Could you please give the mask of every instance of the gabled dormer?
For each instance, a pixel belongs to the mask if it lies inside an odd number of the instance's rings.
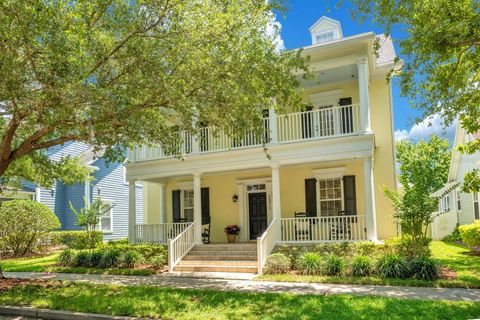
[[[329,18],[323,15],[317,22],[309,28],[310,33],[312,37],[312,45],[326,43],[343,38],[343,35],[340,22],[336,20]]]

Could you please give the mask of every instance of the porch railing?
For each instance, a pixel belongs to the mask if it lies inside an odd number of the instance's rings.
[[[173,239],[168,239],[168,264],[169,272],[172,272],[174,268],[187,253],[192,249],[195,244],[195,227],[199,222],[197,221],[192,223],[184,230]]]
[[[176,237],[188,227],[192,223],[188,222],[174,223],[150,224],[139,224],[135,225],[135,243],[146,243],[163,244],[167,244],[168,239],[172,239]]]
[[[265,266],[267,256],[272,252],[276,244],[276,237],[275,232],[280,221],[276,218],[274,218],[269,225],[262,235],[262,236],[257,239],[257,255],[258,269],[257,273],[262,275],[264,264]]]
[[[366,233],[366,223],[364,215],[351,215],[347,216],[333,216],[317,217],[295,218],[281,218],[281,243],[308,243],[323,242],[346,241],[360,241],[367,240]]]
[[[161,146],[139,146],[129,152],[129,160],[135,162],[160,159],[171,157],[175,154],[183,155],[240,149],[261,146],[273,142],[281,144],[327,138],[360,133],[360,108],[359,103],[345,106],[338,106],[307,111],[278,115],[274,114],[270,117],[264,118],[263,129],[261,133],[250,131],[240,138],[233,138],[220,128],[212,127],[201,128],[197,136],[185,131],[178,131],[178,146],[174,147],[174,152],[165,152]],[[277,126],[272,126],[273,122]]]

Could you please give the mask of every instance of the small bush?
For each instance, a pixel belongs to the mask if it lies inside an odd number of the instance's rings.
[[[40,203],[30,200],[10,200],[2,203],[0,207],[0,237],[2,250],[9,251],[18,256],[22,256],[33,251],[41,238],[48,232],[52,230],[60,227],[60,222],[50,208]]]
[[[457,224],[453,232],[449,235],[443,238],[442,241],[449,242],[455,242],[460,241],[462,240],[459,228],[459,224]]]
[[[275,252],[276,253],[280,253],[287,257],[289,259],[290,263],[290,269],[292,269],[296,268],[296,264],[302,254],[306,252],[306,248],[305,247],[297,246],[293,246],[283,245],[278,247],[277,248]]]
[[[321,255],[329,255],[333,254],[339,256],[346,256],[351,255],[353,251],[355,248],[353,243],[347,242],[337,242],[333,243],[324,243],[316,245],[313,249],[313,251],[320,254]]]
[[[143,255],[142,255],[136,251],[131,250],[124,253],[121,257],[121,265],[126,268],[134,268],[140,265],[145,261]]]
[[[459,227],[460,234],[463,242],[468,245],[474,248],[476,248],[480,247],[480,220],[476,220],[474,223],[467,225],[463,225]]]
[[[420,257],[409,261],[410,276],[417,279],[432,281],[438,278],[438,268],[435,262],[432,258],[428,257]]]
[[[336,255],[332,254],[327,257],[325,267],[325,271],[327,275],[332,276],[336,276],[341,275],[345,265],[344,259]]]
[[[87,249],[88,247],[88,241],[89,241],[87,233],[84,231],[56,231],[54,232],[49,232],[48,236],[52,245],[66,245],[68,248],[80,250]],[[103,242],[103,232],[99,231],[92,231],[92,241],[94,241],[96,247],[100,246]]]
[[[305,252],[305,253],[301,255],[298,262],[298,266],[301,271],[306,275],[314,275],[319,274],[321,273],[322,265],[322,261],[321,257],[318,253],[312,252]]]
[[[109,242],[111,243],[105,244],[101,247],[107,250],[112,248],[116,250],[122,254],[124,254],[129,251],[135,251],[141,254],[144,258],[148,260],[153,257],[158,255],[162,255],[167,256],[168,254],[167,247],[163,245],[149,244],[125,244],[122,242]]]
[[[362,242],[358,242],[354,243],[354,251],[357,255],[362,256],[373,256],[377,254],[382,248],[382,245],[380,245],[370,241],[360,241]]]
[[[363,255],[359,255],[354,258],[351,263],[351,274],[354,276],[368,276],[372,274],[373,272],[373,264],[372,259],[368,256]]]
[[[91,253],[86,251],[80,251],[76,253],[75,258],[74,266],[77,267],[89,267],[91,264]]]
[[[266,260],[265,268],[267,274],[282,274],[287,273],[290,269],[291,264],[290,259],[283,254],[279,253],[276,253],[269,255]]]
[[[104,252],[100,266],[102,268],[113,268],[118,267],[119,263],[120,253],[120,251],[114,248],[110,248]]]
[[[148,261],[149,264],[155,269],[162,269],[166,264],[166,257],[163,255],[156,255],[158,256],[151,257]]]
[[[101,266],[104,254],[104,251],[102,250],[96,250],[91,253],[90,262],[90,266],[93,267],[99,267]]]
[[[403,257],[408,260],[413,259],[418,257],[431,256],[431,251],[429,245],[432,239],[414,240],[410,237],[405,235],[405,236],[393,238],[385,241],[385,246],[387,247],[387,251],[391,251],[389,252]]]
[[[386,278],[404,278],[408,277],[408,267],[405,259],[395,254],[387,254],[380,257],[377,263],[377,272],[379,276]]]
[[[63,251],[62,251],[59,257],[59,264],[63,266],[73,266],[75,263],[75,254],[71,249],[67,249]]]

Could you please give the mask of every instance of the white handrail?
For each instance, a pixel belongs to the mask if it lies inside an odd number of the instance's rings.
[[[197,220],[190,225],[186,229],[173,239],[168,239],[168,266],[169,272],[172,272],[174,268],[187,253],[192,249],[195,244],[195,227],[198,222]]]
[[[190,224],[189,222],[183,222],[179,223],[170,223],[148,224],[135,224],[135,243],[147,243],[166,244],[168,239],[174,238],[186,229]]]
[[[262,235],[262,236],[257,238],[257,252],[258,268],[257,273],[262,275],[264,264],[265,266],[267,255],[272,252],[276,244],[275,229],[275,225],[280,222],[277,218],[274,218],[269,225]]]

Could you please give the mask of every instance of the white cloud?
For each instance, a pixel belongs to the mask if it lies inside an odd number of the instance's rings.
[[[269,23],[267,24],[266,33],[268,36],[272,38],[276,46],[276,51],[281,51],[285,49],[284,41],[281,36],[280,31],[281,33],[281,23],[276,20],[276,17],[274,13],[272,13],[271,16]]]
[[[452,144],[453,142],[456,122],[449,126],[445,128],[441,116],[438,114],[436,114],[431,117],[425,119],[421,122],[412,126],[408,131],[404,129],[395,131],[395,140],[397,141],[407,139],[412,141],[427,140],[431,134],[435,134],[448,139]]]

